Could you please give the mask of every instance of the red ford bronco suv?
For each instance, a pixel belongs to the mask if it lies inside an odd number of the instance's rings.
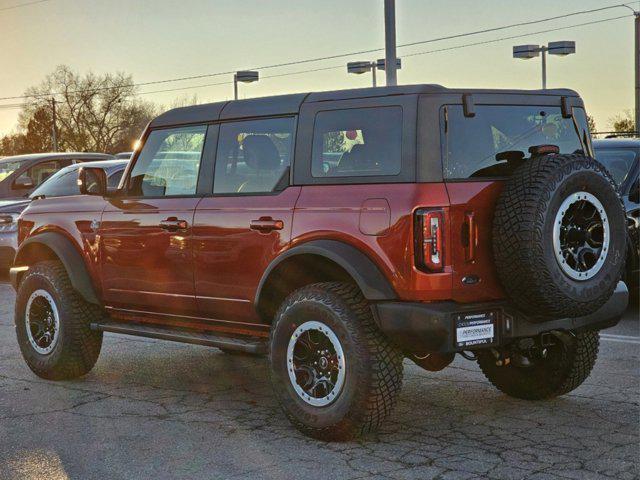
[[[593,157],[583,102],[570,90],[521,91],[448,89],[434,84],[300,94],[209,104],[172,110],[151,121],[116,193],[107,192],[103,170],[84,167],[78,177],[84,196],[36,200],[19,220],[19,247],[10,276],[17,292],[15,318],[18,341],[27,364],[39,376],[57,381],[87,374],[98,359],[104,331],[212,346],[228,351],[267,353],[274,391],[290,421],[307,436],[331,440],[347,439],[374,430],[392,411],[401,387],[404,357],[429,370],[443,369],[457,353],[477,362],[490,382],[510,396],[534,400],[562,395],[578,387],[590,373],[597,356],[600,329],[616,324],[627,305],[627,289],[620,280],[626,252],[625,213],[609,173]]]

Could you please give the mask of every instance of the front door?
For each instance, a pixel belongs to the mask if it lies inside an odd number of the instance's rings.
[[[104,211],[99,229],[100,239],[100,257],[105,302],[108,306],[168,314],[193,314],[196,310],[193,276],[192,230],[195,208],[200,200],[198,183],[203,174],[202,162],[207,126],[191,126],[180,128],[156,130],[150,133],[140,154],[137,158],[125,183],[125,194],[111,200]]]
[[[200,315],[227,325],[231,322],[246,324],[248,329],[260,322],[252,303],[261,277],[269,263],[286,247],[290,240],[294,207],[301,188],[289,186],[290,170],[295,124],[295,119],[287,117],[223,123],[220,127],[215,167],[213,196],[204,198],[197,208],[194,223],[195,291]]]

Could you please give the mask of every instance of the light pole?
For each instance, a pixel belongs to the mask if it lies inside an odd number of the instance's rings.
[[[395,13],[395,0],[385,0],[384,3],[385,27],[385,57],[386,63],[390,68],[386,69],[386,86],[393,86],[397,85],[396,58],[396,36]]]
[[[634,11],[635,19],[634,18],[635,28],[635,50],[634,54],[635,62],[635,130],[637,135],[640,135],[640,11]]]
[[[376,70],[381,70],[385,71],[387,69],[385,67],[386,63],[385,59],[378,59],[376,62],[362,61],[349,62],[347,65],[347,69],[348,73],[357,74],[362,74],[371,71],[372,75],[372,86],[377,88],[377,79]],[[396,70],[401,68],[401,59],[397,57],[396,62]]]
[[[259,72],[255,71],[239,71],[234,74],[234,99],[237,100],[238,98],[238,82],[247,83],[257,82],[259,79]]]
[[[558,41],[556,42],[551,42],[547,45],[521,45],[513,47],[513,58],[526,59],[537,58],[540,54],[542,58],[542,88],[547,89],[547,77],[546,54],[562,56],[573,54],[576,52],[575,41]]]

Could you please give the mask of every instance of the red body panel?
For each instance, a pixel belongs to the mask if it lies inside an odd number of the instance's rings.
[[[104,211],[100,228],[100,251],[101,275],[104,301],[106,305],[138,310],[192,314],[197,313],[193,279],[192,228],[194,212],[200,198],[127,199],[110,201]],[[187,228],[169,231],[161,227],[161,222],[172,219],[187,222]]]
[[[99,248],[97,232],[92,227],[92,222],[99,222],[104,208],[107,202],[103,198],[94,196],[69,196],[64,197],[36,200],[29,205],[27,219],[20,223],[19,240],[20,244],[28,238],[45,232],[52,231],[59,233],[68,238],[83,257],[89,273],[99,293],[101,286],[101,278],[98,263]]]
[[[425,273],[416,268],[414,257],[413,214],[418,207],[446,207],[449,203],[445,185],[441,184],[401,184],[314,186],[304,186],[296,207],[292,238],[292,246],[316,239],[333,239],[353,245],[372,259],[392,284],[398,295],[402,300],[427,301],[449,299],[451,295],[451,264],[445,259],[446,264],[444,273],[431,274]],[[372,225],[379,225],[387,214],[383,211],[385,201],[389,206],[389,227],[375,235],[367,234]]]
[[[450,213],[451,228],[450,233],[450,258],[454,265],[452,299],[462,303],[494,300],[505,297],[503,291],[498,281],[493,257],[492,242],[492,232],[493,218],[496,202],[502,189],[502,182],[494,181],[485,181],[481,182],[470,182],[448,183],[447,188],[451,202]],[[476,284],[463,284],[463,278],[473,276],[479,278]]]
[[[193,233],[195,268],[195,291],[200,315],[208,318],[254,324],[261,323],[253,304],[259,282],[268,265],[288,246],[291,236],[294,206],[300,193],[300,187],[290,187],[279,193],[272,195],[221,196],[204,198],[198,206],[195,217]],[[251,223],[261,220],[267,222],[281,222],[281,228],[265,231],[251,229]]]
[[[96,197],[46,199],[33,203],[21,225],[21,238],[49,230],[56,230],[71,238],[84,257],[94,282],[105,304],[120,311],[111,313],[119,318],[195,327],[205,329],[262,334],[268,327],[256,312],[253,302],[261,278],[270,263],[289,248],[317,239],[333,239],[352,245],[368,256],[391,283],[400,300],[424,302],[450,300],[466,303],[503,298],[494,269],[491,247],[491,228],[495,203],[501,189],[501,182],[462,182],[458,183],[353,185],[290,187],[275,195],[106,200]],[[416,266],[414,214],[420,208],[443,208],[445,225],[444,270],[440,273],[429,273]],[[172,231],[160,228],[161,222],[168,219],[187,221],[188,228]],[[274,222],[275,228],[266,232],[256,227],[256,223]],[[465,285],[462,278],[476,276],[479,283]],[[474,245],[470,251],[469,234]],[[102,221],[96,231],[95,221]]]

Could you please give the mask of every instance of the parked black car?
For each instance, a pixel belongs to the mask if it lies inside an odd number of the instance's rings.
[[[26,197],[52,175],[64,167],[77,163],[114,159],[112,155],[97,153],[39,153],[6,157],[0,160],[0,199],[13,199]]]
[[[640,251],[640,191],[639,180],[640,138],[607,138],[609,139],[594,140],[593,143],[597,160],[604,164],[618,184],[627,213],[629,240],[629,247],[625,277],[630,292],[637,299],[640,294],[640,269],[639,265]]]
[[[22,211],[36,198],[79,195],[80,191],[77,183],[78,175],[77,170],[83,163],[77,163],[64,168],[51,176],[26,198],[8,201],[0,201],[0,270],[5,270],[12,264],[17,246],[17,220]],[[115,189],[118,185],[127,164],[128,160],[91,161],[91,167],[103,168],[107,176],[108,187]]]

